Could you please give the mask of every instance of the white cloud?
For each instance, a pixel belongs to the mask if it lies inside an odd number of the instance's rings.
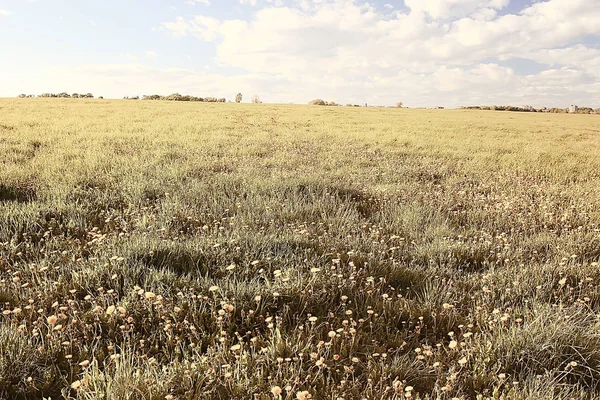
[[[426,0],[405,0],[405,4],[415,13],[423,13],[434,19],[449,19],[466,16],[472,13],[482,10],[499,10],[504,8],[509,4],[510,0]]]
[[[283,8],[265,4],[254,12],[250,21],[234,20],[220,20],[203,16],[167,22],[163,26],[178,36],[190,35],[215,44],[218,64],[243,69],[249,74],[268,74],[289,83],[287,97],[277,97],[278,101],[306,101],[317,96],[339,101],[375,101],[392,105],[399,96],[406,104],[431,105],[433,101],[458,105],[480,100],[488,103],[531,102],[541,106],[555,100],[559,105],[577,100],[600,103],[597,87],[600,79],[598,50],[587,48],[579,43],[587,36],[600,34],[600,2],[585,0],[551,0],[535,3],[518,14],[497,15],[509,4],[509,0],[405,0],[409,12],[378,11],[369,3],[350,0],[297,0]],[[490,60],[509,60],[518,57],[553,66],[548,70],[530,77]],[[547,87],[546,80],[561,86],[554,89]]]
[[[589,43],[600,35],[600,2],[587,0],[549,0],[537,2],[516,14],[506,14],[507,0],[405,0],[406,8],[384,6],[379,8],[363,0],[286,0],[247,0],[245,10],[247,19],[223,19],[209,16],[207,9],[200,9],[195,16],[181,16],[163,23],[160,28],[177,37],[191,37],[203,42],[202,47],[214,46],[215,57],[194,69],[158,68],[142,65],[140,60],[156,56],[155,49],[125,55],[125,64],[68,66],[43,71],[14,68],[10,73],[0,75],[0,87],[6,92],[91,91],[99,95],[117,97],[156,93],[165,94],[176,92],[231,98],[237,93],[258,94],[267,102],[305,102],[317,97],[344,103],[394,104],[399,100],[410,106],[454,106],[474,104],[498,104],[564,106],[574,103],[600,107],[600,48]],[[518,64],[524,59],[533,65],[526,73]]]
[[[1,9],[0,10],[0,16],[10,16],[11,14],[11,12],[7,10]]]
[[[189,4],[194,5],[198,4],[202,4],[208,6],[210,6],[210,0],[186,0],[186,3]]]

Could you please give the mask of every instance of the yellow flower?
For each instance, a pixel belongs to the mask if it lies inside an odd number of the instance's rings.
[[[275,386],[271,389],[271,393],[275,396],[280,396],[282,392],[282,390],[279,386]]]
[[[307,391],[299,391],[296,396],[298,400],[307,400],[312,398],[312,395]]]

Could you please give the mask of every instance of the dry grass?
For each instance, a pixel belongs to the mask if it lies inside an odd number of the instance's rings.
[[[600,119],[595,116],[227,104],[24,99],[0,101],[0,370],[0,399],[68,398],[93,399],[472,399],[559,399],[600,397]]]

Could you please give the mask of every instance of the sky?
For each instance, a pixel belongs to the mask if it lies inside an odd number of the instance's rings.
[[[0,98],[48,92],[89,93],[107,98],[176,93],[232,99],[240,91],[246,103],[256,94],[267,103],[304,103],[317,98],[347,104],[393,105],[400,101],[411,107],[498,105],[566,107],[571,104],[600,108],[600,0],[344,0],[0,0]]]

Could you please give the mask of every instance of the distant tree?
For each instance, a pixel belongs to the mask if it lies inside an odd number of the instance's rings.
[[[18,98],[25,98],[28,96],[25,94],[22,94],[18,95]]]
[[[252,103],[253,103],[257,104],[262,103],[262,102],[259,96],[258,95],[254,95],[252,99]]]
[[[327,104],[324,100],[320,99],[316,99],[309,102],[309,105],[319,105],[324,106],[322,105],[327,105]]]
[[[166,97],[166,100],[171,101],[181,101],[183,100],[183,96],[180,96],[182,95],[178,93],[174,93]]]
[[[71,97],[74,98],[79,98],[80,97],[78,93],[73,93]]]
[[[98,99],[104,99],[104,97],[103,96],[99,96]]]
[[[235,98],[235,102],[237,103],[241,103],[242,99],[242,94],[240,93],[238,93]]]
[[[595,110],[596,115],[597,114],[600,114],[600,108],[599,108]]]
[[[402,108],[403,106],[403,102],[398,102],[396,105],[397,108]]]

